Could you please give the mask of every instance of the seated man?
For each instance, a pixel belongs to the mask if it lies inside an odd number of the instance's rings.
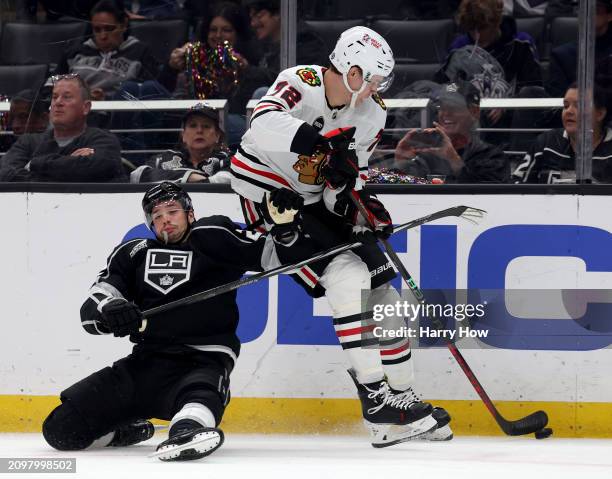
[[[50,114],[53,129],[41,133],[25,134],[15,143],[3,158],[0,167],[0,181],[95,182],[120,181],[124,178],[121,160],[119,142],[111,133],[95,128],[87,127],[87,118],[91,109],[90,92],[88,86],[79,76],[73,74],[64,76],[54,77]]]
[[[550,130],[539,135],[529,153],[525,156],[524,160],[513,173],[513,179],[518,182],[529,183],[574,183],[576,179],[576,157],[578,126],[578,89],[574,82],[564,94],[562,116],[563,128]],[[593,149],[592,158],[592,176],[595,181],[608,183],[612,182],[612,129],[607,127],[610,115],[607,105],[605,92],[597,84],[594,89],[592,122],[593,132],[592,145]]]
[[[411,130],[399,141],[395,154],[396,167],[403,172],[414,176],[425,177],[429,175],[445,175],[445,182],[454,183],[503,183],[509,180],[509,167],[506,162],[502,151],[496,147],[480,140],[475,130],[480,116],[480,93],[470,82],[459,82],[444,85],[435,106],[438,112],[438,120],[434,123],[435,127],[422,130]]]
[[[303,238],[299,228],[300,197],[287,189],[274,190],[268,195],[267,210],[274,225],[269,235],[265,236],[242,230],[227,217],[217,215],[195,219],[191,197],[176,184],[164,182],[147,190],[142,202],[147,224],[155,234],[155,239],[134,239],[116,247],[80,309],[82,326],[90,335],[112,334],[116,337],[128,336],[135,345],[131,354],[81,380],[60,393],[61,404],[52,411],[44,422],[42,430],[45,439],[53,448],[64,451],[109,446],[127,446],[152,438],[154,429],[148,418],[170,419],[169,438],[158,446],[155,456],[164,461],[199,459],[212,453],[223,444],[224,434],[218,427],[230,398],[230,375],[240,351],[240,343],[236,333],[239,315],[235,291],[229,291],[198,302],[189,302],[157,314],[144,316],[142,312],[236,280],[249,270],[260,270],[278,265],[286,248],[299,248]]]

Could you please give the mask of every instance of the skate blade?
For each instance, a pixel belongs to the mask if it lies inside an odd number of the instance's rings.
[[[195,435],[192,440],[184,444],[176,445],[167,445],[162,447],[151,454],[147,457],[157,458],[163,461],[181,460],[198,459],[206,456],[210,454],[220,447],[224,440],[217,431],[207,431]]]
[[[437,427],[437,422],[431,415],[406,425],[381,425],[369,423],[365,421],[371,432],[377,431],[373,434],[375,439],[371,443],[374,448],[382,448],[391,446],[416,439],[423,435],[435,430]]]
[[[446,425],[442,427],[439,427],[432,431],[424,434],[418,438],[422,440],[433,441],[449,441],[453,439],[453,433],[450,426]]]

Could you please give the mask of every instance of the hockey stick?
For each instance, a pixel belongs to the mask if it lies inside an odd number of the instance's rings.
[[[145,318],[159,314],[178,307],[195,303],[239,288],[282,273],[298,269],[303,266],[362,245],[360,242],[348,242],[319,253],[312,257],[294,264],[282,266],[212,288],[208,290],[185,297],[169,303],[152,308],[143,312]],[[455,206],[408,222],[395,227],[394,232],[404,231],[446,217],[459,217],[474,223],[479,219],[483,217],[484,211],[466,206]],[[144,320],[141,331],[147,328]]]
[[[537,411],[523,418],[512,421],[505,419],[497,409],[454,342],[447,340],[446,345],[491,414],[499,426],[506,435],[513,436],[530,434],[542,430],[548,424],[548,415],[543,411]],[[383,245],[388,256],[401,275],[407,285],[414,296],[421,304],[425,303],[424,295],[399,258],[387,240],[378,238]],[[374,229],[373,222],[357,194],[354,190],[350,196],[357,209],[367,222]],[[438,329],[443,329],[439,318],[433,318],[434,326]]]

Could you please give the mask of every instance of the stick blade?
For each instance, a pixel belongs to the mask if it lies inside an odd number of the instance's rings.
[[[486,214],[487,214],[486,210],[481,209],[467,206],[458,206],[457,208],[458,212],[457,216],[470,222],[474,224],[479,224],[480,221],[485,218]]]
[[[502,428],[507,435],[514,436],[526,435],[534,433],[546,427],[548,423],[548,417],[546,413],[540,410],[533,413],[521,419],[513,421],[506,421],[506,423],[502,425]]]

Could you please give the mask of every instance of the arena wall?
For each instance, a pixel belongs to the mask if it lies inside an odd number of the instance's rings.
[[[60,390],[130,351],[127,339],[90,336],[80,326],[79,307],[112,248],[124,239],[143,233],[140,193],[93,194],[25,193],[3,193],[3,266],[0,278],[3,312],[0,340],[0,431],[36,431],[57,401]],[[451,218],[393,236],[393,244],[412,274],[424,288],[529,289],[566,290],[579,289],[612,290],[612,200],[607,196],[551,195],[381,195],[397,224],[461,203],[488,210],[488,217],[478,225]],[[353,385],[345,371],[347,364],[334,336],[326,300],[311,300],[285,276],[250,286],[240,291],[242,353],[232,377],[232,399],[224,424],[225,430],[247,432],[327,432],[352,434],[361,431],[359,407]],[[576,437],[612,437],[611,328],[594,328],[569,318],[559,293],[551,292],[523,309],[509,308],[515,333],[505,343],[490,339],[460,344],[466,358],[504,415],[512,420],[539,408],[548,411],[556,435]],[[498,429],[445,347],[418,347],[414,352],[418,391],[450,409],[457,434],[499,434]],[[193,193],[196,215],[224,214],[239,222],[242,218],[236,196],[222,193]],[[599,298],[599,317],[606,314],[608,300]]]

